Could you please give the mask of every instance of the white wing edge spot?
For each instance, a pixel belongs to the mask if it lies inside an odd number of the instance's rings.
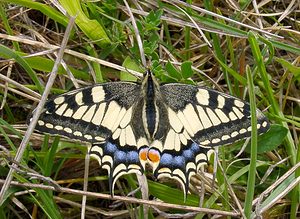
[[[205,141],[200,142],[200,145],[207,145],[211,143],[209,140],[205,140]]]
[[[83,93],[82,92],[78,92],[75,96],[75,102],[79,105],[83,105]]]
[[[241,101],[236,99],[237,100],[234,100],[235,107],[236,106],[240,108],[242,108],[246,105]]]
[[[216,139],[212,139],[212,143],[215,144],[220,142],[221,140],[218,138],[214,138]]]
[[[53,127],[53,124],[49,123],[46,123],[45,126],[50,129],[53,129],[54,125]]]
[[[266,127],[268,124],[265,120],[262,124],[263,127]]]
[[[230,137],[229,135],[223,135],[221,138],[221,140],[225,141],[231,138]]]
[[[204,89],[200,88],[199,90],[198,88],[198,91],[196,95],[197,100],[200,105],[203,105],[208,106],[209,104],[209,100],[210,96],[208,91]]]
[[[203,153],[199,153],[201,154],[196,155],[195,161],[196,161],[197,164],[200,160],[207,160],[207,156]]]
[[[78,131],[75,131],[73,134],[76,136],[82,137],[82,133]]]
[[[94,103],[98,103],[105,100],[105,93],[103,87],[104,86],[96,86],[92,88],[91,93],[93,100]]]
[[[40,126],[44,126],[45,124],[45,122],[41,120],[38,120],[38,125]],[[29,119],[32,120],[32,119],[33,118]]]
[[[70,128],[66,127],[65,129],[64,127],[64,131],[68,133],[72,133],[72,130]]]
[[[59,125],[56,125],[54,128],[57,130],[63,130],[63,127]]]
[[[52,101],[57,105],[62,104],[65,100],[66,99],[62,96],[56,98]]]
[[[238,132],[241,134],[243,134],[247,132],[247,130],[243,128]]]
[[[239,135],[240,134],[236,131],[235,130],[232,134],[231,132],[231,137],[233,138]]]
[[[105,138],[98,136],[96,136],[95,139],[96,140],[100,142],[102,142],[106,139]]]
[[[91,152],[98,152],[102,157],[103,154],[103,150],[100,146],[96,145],[94,145],[88,150]],[[98,155],[97,157],[99,158]]]
[[[93,139],[91,135],[86,134],[86,135],[83,136],[88,140],[92,140]]]

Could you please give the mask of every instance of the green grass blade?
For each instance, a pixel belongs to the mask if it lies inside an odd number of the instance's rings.
[[[104,47],[108,46],[111,42],[106,33],[104,28],[101,26],[102,25],[95,20],[93,20],[89,19],[83,11],[81,5],[81,1],[77,0],[71,0],[73,1],[67,0],[61,0],[59,1],[71,16],[76,16],[76,18],[75,22],[86,35],[87,36],[92,40],[96,42],[102,47]]]
[[[226,64],[226,63],[222,62],[217,56],[215,57],[216,59],[223,68],[227,70],[226,71],[230,74],[239,82],[244,86],[247,84],[247,79],[245,78],[237,72],[231,68]]]
[[[50,148],[46,153],[43,163],[44,168],[45,166],[43,175],[48,176],[50,176],[53,170],[53,166],[55,162],[55,157],[59,142],[60,138],[59,137],[55,137],[53,142],[51,144]]]
[[[2,45],[0,45],[0,56],[6,59],[13,59],[24,68],[32,80],[35,84],[39,92],[42,94],[44,89],[39,80],[36,74],[29,64],[26,61],[26,60],[19,55],[14,51]]]
[[[256,164],[257,160],[257,125],[255,97],[253,80],[250,68],[248,65],[246,68],[246,72],[248,84],[249,92],[250,105],[251,115],[251,125],[252,129],[251,134],[251,150],[250,167],[248,177],[247,187],[246,198],[244,206],[244,212],[247,218],[249,218],[251,214],[252,210],[252,203],[254,195],[255,185]]]
[[[36,197],[32,195],[33,198],[35,203],[39,206],[48,217],[49,218],[61,219],[63,218],[57,206],[53,197],[53,193],[52,191],[39,189],[35,188],[37,189],[33,189],[36,191],[37,195]]]
[[[3,6],[4,6],[4,4],[0,2],[0,15],[2,22],[2,23],[4,26],[8,34],[13,36],[13,32],[9,24],[6,13]],[[18,42],[13,41],[13,43],[12,41],[15,50],[20,51],[20,47],[18,43]]]
[[[68,24],[68,18],[64,16],[59,12],[52,7],[48,6],[48,5],[33,1],[29,0],[2,0],[0,1],[8,3],[12,4],[12,3],[20,5],[28,8],[37,10],[41,12],[48,17],[61,24],[65,26],[69,25]]]
[[[41,71],[49,73],[51,72],[54,64],[54,61],[50,59],[43,57],[37,56],[33,56],[35,57],[28,57],[24,58],[31,68]],[[69,66],[68,67],[70,71],[71,71],[75,78],[85,80],[90,80],[91,76],[86,72],[73,68],[75,67]],[[58,74],[62,75],[66,75],[67,74],[65,69],[60,65],[58,69]],[[27,54],[19,52],[17,52],[17,54],[23,57],[23,56],[27,56]]]
[[[263,58],[257,41],[255,35],[251,32],[249,32],[249,41],[253,55],[254,59],[255,59],[256,65],[260,74],[261,75],[265,90],[267,94],[267,97],[270,103],[270,110],[274,115],[279,117],[280,118],[284,118],[284,116],[279,107],[278,103],[275,98],[273,92],[272,88],[269,81],[265,65],[263,61]],[[285,146],[288,153],[289,154],[292,165],[295,165],[296,161],[296,151],[294,143],[292,136],[290,132],[288,132],[285,142]],[[282,125],[288,129],[289,129],[287,122],[279,121]]]

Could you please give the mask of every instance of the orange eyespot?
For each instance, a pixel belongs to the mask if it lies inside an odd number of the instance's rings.
[[[149,160],[150,161],[154,163],[159,162],[160,160],[160,155],[158,151],[154,149],[150,149],[148,152],[147,156]]]
[[[147,157],[148,149],[142,149],[139,153],[140,160],[147,161]]]

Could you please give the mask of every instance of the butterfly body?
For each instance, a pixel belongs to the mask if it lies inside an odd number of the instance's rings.
[[[149,70],[145,75],[141,84],[129,82],[110,82],[72,91],[61,95],[47,102],[44,111],[40,117],[36,129],[41,132],[60,135],[90,143],[89,153],[96,158],[101,166],[108,170],[111,194],[113,192],[114,184],[118,178],[124,174],[133,173],[143,173],[147,163],[151,164],[155,178],[168,177],[176,179],[183,187],[185,194],[188,190],[190,177],[196,173],[202,165],[206,164],[213,151],[213,146],[225,145],[250,136],[252,128],[250,122],[250,108],[249,104],[237,98],[212,90],[193,85],[177,84],[176,83],[160,85]],[[265,116],[257,109],[257,127],[258,133],[267,132],[269,124]]]

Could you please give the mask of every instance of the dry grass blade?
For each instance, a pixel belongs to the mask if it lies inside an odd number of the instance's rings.
[[[153,206],[171,208],[192,212],[192,211],[200,213],[211,213],[209,214],[228,216],[238,217],[239,215],[238,213],[222,211],[214,209],[200,208],[199,207],[185,206],[160,202],[150,200],[146,200],[128,197],[120,196],[116,196],[116,195],[112,198],[110,195],[98,193],[90,192],[85,192],[80,190],[76,190],[62,187],[60,187],[60,192],[68,193],[70,194],[83,195],[100,198],[103,199],[108,199],[117,200],[125,202],[135,203]],[[42,184],[22,183],[12,181],[10,185],[18,186],[34,188],[41,188],[47,190],[55,190],[55,188],[51,186],[41,185]],[[6,181],[0,179],[0,183],[2,184]]]
[[[30,138],[30,136],[33,132],[39,116],[47,99],[49,93],[53,83],[56,76],[58,67],[63,57],[64,51],[66,47],[68,38],[72,28],[73,27],[75,18],[71,16],[69,23],[69,24],[66,30],[65,35],[63,40],[54,66],[52,72],[50,76],[44,92],[41,98],[41,100],[39,104],[36,109],[28,128],[22,141],[20,145],[16,155],[14,159],[16,163],[20,162],[21,159],[28,143]],[[4,196],[8,189],[10,185],[15,169],[11,168],[1,189],[0,196],[0,203],[2,204],[3,202]]]

